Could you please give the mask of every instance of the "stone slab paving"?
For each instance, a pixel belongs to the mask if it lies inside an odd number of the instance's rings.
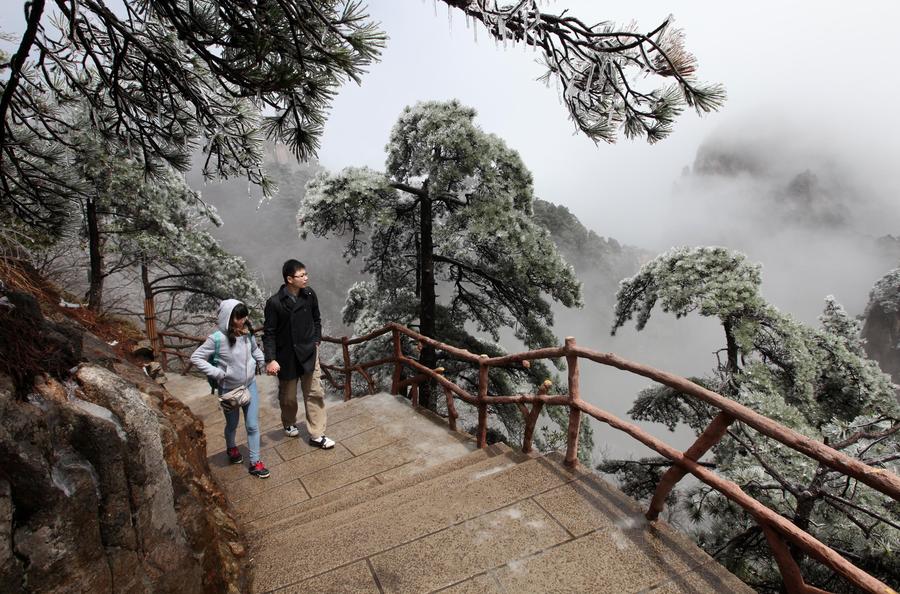
[[[259,543],[255,585],[258,591],[274,590],[326,570],[426,537],[444,529],[509,505],[564,483],[565,476],[539,458],[518,464],[505,465],[504,455],[489,459],[485,464],[506,466],[500,473],[462,470],[380,498],[368,504],[273,534]],[[322,537],[328,535],[327,555],[321,549]],[[469,547],[467,542],[459,545]]]
[[[659,594],[753,592],[688,540],[663,522],[647,523],[638,504],[592,473],[567,470],[558,456],[534,457],[513,452],[502,445],[476,451],[471,437],[449,431],[443,419],[414,409],[403,399],[383,394],[344,402],[329,400],[327,434],[339,443],[332,451],[309,447],[304,427],[299,439],[286,437],[281,429],[274,378],[260,377],[261,456],[271,471],[270,479],[261,480],[247,474],[246,465],[230,465],[224,452],[223,418],[203,379],[171,375],[166,387],[190,406],[205,421],[210,466],[247,530],[254,572],[253,592],[392,593],[439,592],[466,594],[549,592],[639,592]],[[245,436],[239,428],[238,442],[244,452]]]
[[[568,534],[567,538],[534,554],[521,556],[511,555],[507,560],[484,572],[438,591],[455,594],[476,593],[486,594],[516,592],[580,592],[617,593],[621,592],[686,593],[753,593],[750,589],[697,547],[691,541],[662,522],[646,523],[642,510],[635,502],[593,474],[579,472],[576,479],[530,499],[543,510]],[[550,460],[557,465],[561,460],[554,456]]]
[[[474,451],[464,456],[421,470],[400,476],[393,480],[385,481],[379,480],[377,475],[344,487],[336,494],[331,494],[327,497],[309,499],[287,507],[247,524],[251,538],[265,538],[270,531],[281,530],[290,525],[299,525],[339,512],[343,512],[351,508],[409,487],[481,462],[495,456],[509,452],[509,448],[501,444]],[[413,464],[408,464],[393,470],[410,468]]]
[[[324,573],[287,587],[278,592],[288,594],[347,594],[351,593],[368,594],[381,594],[381,590],[371,570],[370,564],[364,559]]]
[[[504,508],[488,513],[371,557],[371,563],[385,593],[429,592],[467,578],[472,574],[504,564],[508,559],[521,557],[538,552],[569,539],[569,535],[532,500],[524,500]],[[429,569],[426,571],[409,571],[415,567]]]

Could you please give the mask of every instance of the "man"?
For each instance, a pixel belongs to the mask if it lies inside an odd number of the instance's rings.
[[[297,393],[298,378],[303,394],[310,445],[324,449],[334,448],[335,442],[325,436],[326,414],[317,351],[321,338],[321,321],[316,293],[308,285],[308,276],[305,266],[299,261],[292,259],[285,262],[282,268],[284,283],[276,294],[268,299],[265,306],[264,334],[263,343],[267,374],[279,376],[279,401],[283,427],[286,435],[294,437],[299,434],[296,424],[298,406]]]

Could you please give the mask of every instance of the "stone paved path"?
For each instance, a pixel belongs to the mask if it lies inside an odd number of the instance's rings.
[[[265,481],[248,475],[246,465],[230,465],[224,452],[223,417],[204,380],[171,375],[166,388],[186,402],[205,422],[210,465],[246,529],[252,557],[254,592],[491,593],[599,592],[708,593],[752,591],[683,536],[661,522],[648,525],[638,504],[593,474],[564,468],[559,457],[528,457],[499,444],[479,451],[470,436],[450,431],[442,419],[414,410],[406,400],[384,394],[329,404],[328,435],[338,442],[333,450],[323,451],[307,446],[305,428],[298,439],[286,437],[280,426],[273,379],[259,377],[261,397],[262,458],[272,473]],[[245,456],[243,428],[237,435]]]

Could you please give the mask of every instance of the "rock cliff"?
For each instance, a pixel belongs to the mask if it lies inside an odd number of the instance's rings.
[[[63,314],[44,294],[41,300],[0,285],[0,544],[0,592],[237,592],[245,590],[246,576],[242,539],[223,494],[209,473],[202,424],[187,408],[94,334]]]
[[[887,273],[875,283],[869,295],[869,302],[865,310],[861,335],[865,342],[865,350],[869,357],[877,361],[884,372],[890,374],[895,384],[900,384],[900,268],[895,268]],[[880,239],[885,246],[896,243],[896,239],[890,236]],[[900,398],[900,389],[897,396]]]

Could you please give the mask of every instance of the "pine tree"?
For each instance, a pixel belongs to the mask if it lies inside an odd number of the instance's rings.
[[[340,85],[351,80],[359,83],[367,67],[379,57],[386,39],[358,0],[215,1],[123,0],[117,12],[99,0],[30,0],[24,4],[27,25],[14,54],[0,61],[0,178],[3,213],[47,232],[57,233],[72,205],[73,185],[64,167],[58,167],[71,123],[66,113],[77,103],[87,102],[92,134],[140,151],[148,175],[162,172],[164,164],[184,172],[198,148],[203,151],[203,173],[222,178],[245,176],[268,196],[276,189],[262,168],[261,145],[264,138],[285,143],[301,161],[315,155],[329,106]],[[688,104],[700,113],[716,109],[725,98],[721,87],[695,81],[696,60],[684,47],[682,33],[668,20],[646,33],[601,22],[590,27],[572,16],[542,13],[534,0],[500,8],[491,0],[444,0],[448,7],[462,11],[497,40],[534,46],[546,57],[548,78],[559,79],[564,103],[579,129],[592,139],[613,142],[621,130],[628,137],[643,135],[652,143],[668,134],[678,113]],[[652,89],[634,86],[634,72],[673,82],[671,86]]]
[[[322,173],[309,183],[298,214],[301,235],[346,237],[346,258],[363,257],[363,270],[372,280],[356,284],[349,292],[343,316],[359,335],[392,320],[417,327],[422,334],[481,353],[500,354],[500,348],[477,337],[469,328],[499,340],[501,330],[508,327],[528,347],[548,346],[557,342],[550,330],[554,319],[546,295],[568,307],[581,306],[580,287],[573,270],[558,253],[548,232],[533,219],[532,177],[518,155],[500,139],[476,127],[474,110],[455,102],[424,102],[405,109],[394,127],[387,146],[386,169],[384,173],[362,168],[349,168],[337,174]],[[420,362],[429,367],[445,366],[462,384],[478,385],[472,371],[439,357],[427,344],[421,351]],[[516,389],[514,376],[497,374],[495,389],[506,395]],[[536,374],[536,370],[520,370],[520,377]]]
[[[900,383],[900,267],[888,272],[875,283],[869,294],[869,300],[864,315],[862,335],[865,340],[864,348],[870,357],[878,362],[883,370],[891,375],[895,383]]]
[[[91,134],[82,131],[73,134],[66,153],[70,179],[77,183],[83,198],[82,232],[88,243],[89,267],[89,306],[96,310],[101,308],[105,278],[115,275],[140,275],[144,297],[150,311],[155,312],[154,298],[163,295],[178,296],[170,302],[170,309],[176,300],[190,312],[213,309],[219,299],[237,297],[252,307],[261,305],[262,294],[242,260],[227,253],[209,232],[210,227],[223,224],[215,209],[202,201],[198,193],[190,188],[181,174],[168,167],[151,179],[147,177],[137,150],[130,155],[124,148],[101,142]]]
[[[858,324],[829,296],[818,328],[805,327],[769,304],[759,295],[760,267],[747,262],[745,255],[722,248],[676,248],[647,263],[637,275],[622,282],[617,301],[614,332],[635,316],[638,331],[646,325],[656,305],[680,318],[693,312],[720,319],[725,337],[725,361],[720,360],[711,374],[693,381],[732,398],[758,412],[869,465],[897,471],[900,449],[896,437],[900,427],[900,412],[891,381],[864,353]],[[893,499],[830,469],[740,423],[734,423],[708,458],[708,464],[750,494],[882,580],[896,579],[895,550],[900,531],[900,516]],[[674,491],[668,502],[673,519],[691,531],[702,546],[750,585],[762,591],[781,591],[781,578],[757,523],[745,512],[705,484]],[[661,386],[642,390],[629,413],[635,419],[663,423],[671,430],[684,423],[699,435],[718,411],[670,388]],[[668,463],[655,458],[636,461],[609,460],[600,469],[617,474],[626,490],[636,497],[648,497]],[[826,567],[795,552],[807,583],[833,591],[853,591]]]

